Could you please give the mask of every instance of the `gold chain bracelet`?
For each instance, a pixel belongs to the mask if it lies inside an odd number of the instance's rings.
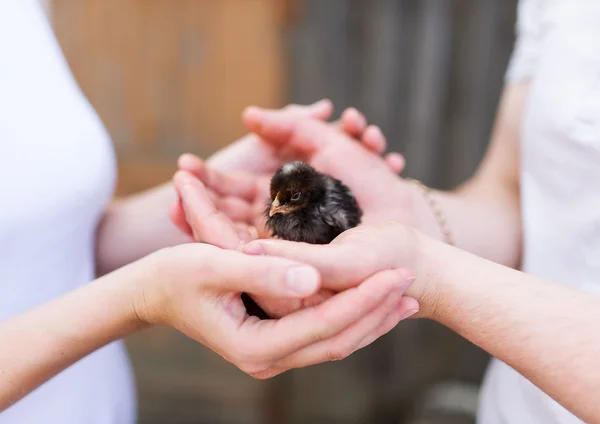
[[[432,211],[439,226],[441,232],[446,241],[450,245],[455,245],[454,239],[449,229],[446,218],[439,204],[436,200],[431,194],[431,189],[420,181],[414,179],[406,178],[407,181],[416,185],[429,205]]]

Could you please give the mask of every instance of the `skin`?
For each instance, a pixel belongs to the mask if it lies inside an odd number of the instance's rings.
[[[311,149],[319,141],[325,140],[326,145],[316,155],[315,164],[326,167],[355,191],[362,206],[375,208],[365,224],[343,234],[330,245],[318,246],[274,240],[256,240],[243,248],[247,254],[283,256],[311,264],[319,269],[327,286],[341,293],[374,272],[401,265],[416,270],[417,281],[406,294],[420,303],[419,317],[433,319],[447,326],[514,368],[585,422],[600,422],[600,415],[595,400],[600,394],[600,368],[596,365],[600,344],[600,301],[596,298],[516,271],[521,261],[522,230],[520,215],[519,172],[519,130],[530,86],[525,83],[507,86],[502,95],[489,149],[474,176],[451,192],[432,191],[432,195],[440,203],[458,247],[451,247],[443,243],[443,234],[426,200],[414,185],[399,178],[396,183],[373,170],[363,179],[371,182],[363,194],[360,184],[364,171],[357,172],[350,152],[352,144],[345,135],[310,119],[293,122],[277,111],[259,110],[246,125],[274,145],[291,147],[300,154]],[[328,146],[340,144],[346,142],[348,154],[336,166],[334,153],[328,154]],[[350,352],[339,350],[339,356],[344,357]],[[352,165],[345,167],[348,157]],[[205,190],[214,188],[208,183]]]
[[[270,298],[286,298],[296,304],[321,289],[320,276],[315,269],[295,262],[273,258],[257,258],[199,243],[189,243],[189,235],[181,232],[169,222],[168,206],[178,198],[170,183],[134,196],[115,200],[107,210],[97,233],[96,266],[103,276],[79,289],[24,313],[0,322],[0,412],[67,367],[98,348],[138,330],[155,324],[171,326],[215,351],[229,361],[256,378],[268,378],[291,368],[337,359],[337,346],[359,349],[369,341],[386,333],[402,319],[417,312],[418,303],[401,295],[415,277],[407,270],[388,270],[368,280],[361,286],[279,320],[260,321],[246,315],[239,292]],[[223,170],[240,169],[250,172],[263,172],[282,163],[281,151],[255,135],[248,135],[215,155],[209,161],[215,168]],[[325,101],[307,107],[291,106],[281,112],[293,118],[327,119],[332,113],[331,102]],[[335,127],[352,134],[365,132],[366,120],[355,111],[348,111]],[[290,269],[300,270],[290,287],[286,276]],[[369,136],[374,149],[381,145],[375,137]]]
[[[191,241],[189,236],[175,227],[169,218],[168,208],[178,198],[172,183],[168,182],[159,186],[131,196],[115,199],[107,210],[97,232],[96,267],[101,274],[113,271],[161,248],[172,246]],[[262,172],[278,165],[280,159],[274,155],[272,147],[255,135],[249,134],[210,157],[209,161],[215,168],[224,171],[239,169],[249,172]],[[334,109],[329,101],[325,100],[309,106],[291,105],[281,111],[285,114],[295,117],[310,117],[321,120],[329,119]],[[348,128],[356,128],[356,116],[351,116],[345,121]],[[254,160],[247,160],[251,157],[257,158]]]
[[[258,295],[299,299],[315,292],[321,285],[320,275],[314,268],[297,262],[278,258],[257,258],[207,245],[192,243],[161,250],[105,276],[79,289],[15,317],[0,322],[0,379],[0,412],[50,378],[86,355],[114,340],[151,325],[166,325],[174,328],[216,352],[225,359],[256,378],[267,378],[289,369],[335,359],[337,346],[346,346],[358,349],[375,336],[385,334],[414,307],[402,294],[415,276],[406,270],[387,270],[368,279],[365,283],[332,298],[316,307],[308,308],[279,320],[261,320],[247,315],[239,294],[243,291]]]
[[[401,210],[409,211],[412,206],[405,203],[412,200],[400,190],[401,181],[397,176],[404,164],[403,158],[397,154],[391,154],[382,159],[381,152],[371,150],[367,145],[385,149],[387,142],[377,127],[366,127],[365,120],[361,119],[362,137],[360,142],[348,135],[348,130],[311,119],[302,118],[279,111],[250,107],[244,113],[244,122],[250,131],[260,131],[260,136],[283,161],[304,160],[316,169],[341,180],[352,190],[363,211],[363,223],[370,223],[399,218],[398,205],[406,204]],[[192,236],[196,241],[208,243],[227,249],[238,249],[251,239],[270,237],[265,228],[265,204],[270,195],[269,188],[270,179],[278,167],[262,173],[238,172],[222,172],[194,155],[187,154],[180,158],[179,165],[182,170],[175,175],[174,183],[181,200],[171,208],[171,217],[178,227]],[[281,317],[299,308],[317,304],[335,293],[329,290],[322,290],[316,295],[300,303],[277,299],[254,298],[268,316]],[[363,117],[356,110],[348,110],[342,120],[354,115]],[[363,181],[379,181],[375,187],[365,185]],[[302,137],[297,136],[296,125],[302,128]]]
[[[415,269],[417,280],[405,293],[418,301],[421,308],[418,317],[432,319],[448,327],[515,369],[585,422],[600,423],[600,414],[596,400],[600,394],[600,367],[596,364],[600,349],[600,300],[595,296],[576,291],[514,270],[435,240],[412,228],[395,223],[372,226],[360,226],[341,235],[332,244],[319,246],[276,240],[253,241],[244,249],[247,254],[283,257],[312,265],[319,270],[326,285],[341,290],[353,286],[374,273],[399,266]],[[351,352],[340,350],[339,355],[341,359]]]
[[[392,220],[415,227],[435,239],[442,240],[443,235],[427,201],[415,185],[394,175],[402,170],[404,161],[395,155],[386,159],[387,168],[377,154],[364,148],[367,143],[356,143],[342,131],[313,119],[296,120],[279,111],[252,107],[245,112],[244,119],[246,126],[275,148],[291,152],[295,158],[305,159],[318,170],[341,180],[353,191],[365,213],[364,223],[377,223]],[[432,191],[432,195],[441,205],[458,247],[490,260],[512,267],[519,266],[521,254],[521,236],[519,174],[519,128],[529,88],[528,84],[508,85],[502,95],[489,149],[474,176],[451,192]],[[216,220],[210,222],[225,231],[225,225],[217,220],[226,217],[231,221],[230,226],[247,230],[247,224],[256,225],[260,235],[264,224],[261,220],[262,210],[252,209],[252,205],[267,199],[267,178],[234,172],[222,173],[189,154],[181,158],[179,165],[184,172],[175,176],[175,187],[181,186],[183,180],[189,181],[189,177],[197,177],[201,182],[194,187],[208,200],[220,196],[235,199],[245,206],[233,212],[224,204],[206,204]],[[204,219],[198,219],[187,231],[210,243],[211,233]],[[381,136],[380,145],[385,147],[385,139]]]

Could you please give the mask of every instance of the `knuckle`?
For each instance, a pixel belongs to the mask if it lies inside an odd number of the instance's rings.
[[[280,374],[281,372],[276,370],[272,368],[265,369],[267,370],[257,372],[249,373],[247,374],[249,375],[253,378],[259,380],[266,380],[274,377]]]
[[[352,351],[346,348],[336,348],[328,350],[326,356],[327,360],[331,362],[336,361],[340,361],[346,359],[352,352]]]
[[[326,340],[331,337],[332,333],[331,326],[331,314],[329,309],[326,304],[321,304],[314,308],[314,322],[320,323],[320,325],[316,325],[313,327],[310,339],[314,342],[312,343],[320,342]]]
[[[260,375],[264,374],[270,367],[253,361],[241,361],[243,362],[236,363],[237,367],[242,371],[247,374],[251,376]]]

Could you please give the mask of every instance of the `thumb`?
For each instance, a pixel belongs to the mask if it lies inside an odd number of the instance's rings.
[[[236,251],[216,249],[210,259],[210,264],[203,272],[203,278],[206,282],[207,287],[217,291],[232,292],[244,292],[255,296],[275,298],[305,298],[314,294],[320,289],[320,275],[315,268],[293,261],[281,258],[269,257],[264,256],[260,257],[249,256]]]
[[[298,116],[282,111],[267,110],[254,107],[249,107],[244,114],[244,122],[248,129],[253,132],[275,148],[291,148],[298,155],[310,155],[327,145],[333,140],[339,139],[342,134],[335,126],[311,117]]]
[[[218,211],[215,205],[210,198],[205,187],[200,181],[183,171],[178,171],[174,178],[175,186],[181,199],[181,204],[188,224],[191,228],[193,234],[196,241],[212,244],[224,248],[229,248],[234,249],[238,247],[241,241],[237,233],[230,220],[223,214]]]
[[[170,220],[175,226],[178,229],[182,232],[192,237],[193,237],[193,233],[191,228],[188,223],[186,218],[181,199],[179,199],[169,207],[168,215]]]

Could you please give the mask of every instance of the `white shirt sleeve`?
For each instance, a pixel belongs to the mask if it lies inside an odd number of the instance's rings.
[[[535,74],[543,40],[543,17],[545,0],[520,0],[518,5],[516,31],[516,38],[515,45],[508,66],[505,76],[506,83],[519,81],[529,79]]]

